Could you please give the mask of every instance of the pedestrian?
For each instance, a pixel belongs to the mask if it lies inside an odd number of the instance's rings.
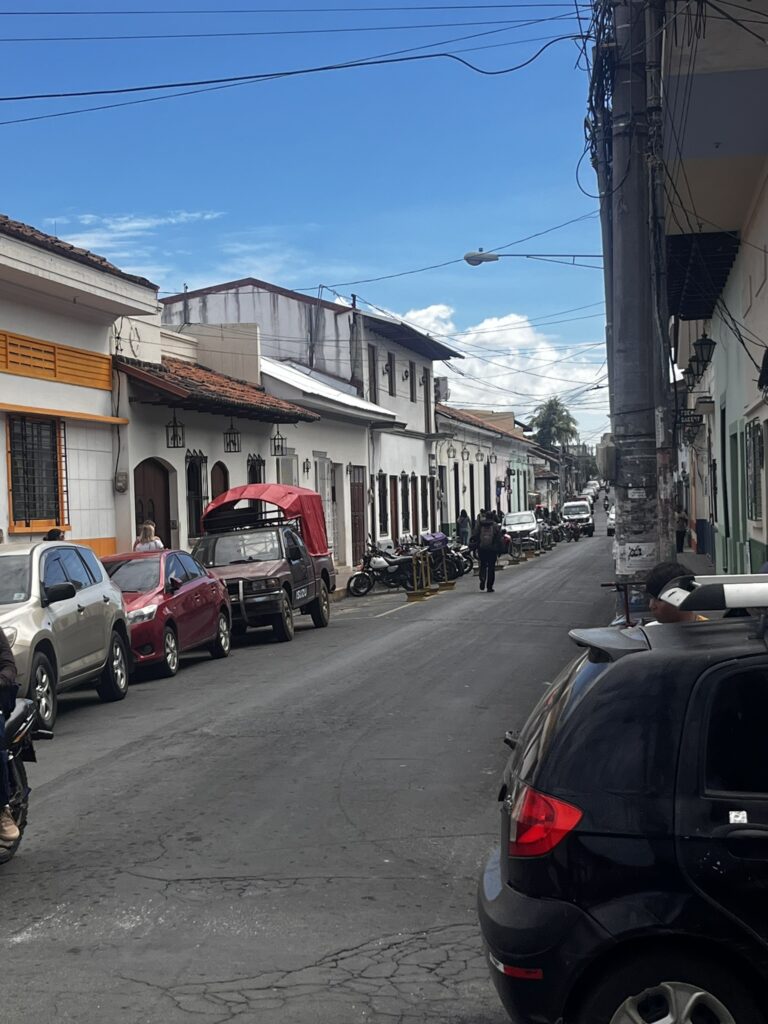
[[[472,527],[471,521],[466,509],[461,509],[457,522],[457,530],[460,541],[463,545],[468,545]]]
[[[140,532],[133,546],[133,550],[138,552],[147,551],[160,550],[164,548],[163,542],[155,533],[155,523],[148,519],[142,524]]]
[[[677,553],[683,553],[685,545],[685,541],[688,528],[688,513],[679,503],[675,511],[675,523],[676,549]]]
[[[16,682],[17,671],[14,657],[6,635],[0,627],[0,845],[11,845],[20,838],[20,832],[11,812],[10,805],[11,793],[7,759],[7,749],[5,731],[5,720],[13,710],[18,686]]]
[[[64,533],[61,529],[57,528],[51,528],[47,533],[44,539],[47,541],[63,541],[65,538]]]
[[[487,592],[494,592],[495,572],[496,559],[501,549],[501,528],[495,521],[492,513],[487,513],[482,510],[472,536],[472,546],[477,550],[479,558],[479,569],[480,591],[485,590],[487,585]]]

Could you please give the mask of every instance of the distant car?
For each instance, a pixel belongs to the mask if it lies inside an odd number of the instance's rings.
[[[612,537],[615,533],[615,524],[616,514],[615,505],[612,505],[607,516],[607,535]]]
[[[149,552],[130,552],[106,557],[103,561],[111,580],[121,590],[127,611],[131,644],[136,665],[159,665],[164,676],[174,676],[178,670],[180,653],[206,646],[214,658],[227,657],[230,651],[231,609],[226,586],[186,552],[177,549]]]
[[[561,510],[561,516],[564,522],[577,522],[583,533],[591,537],[594,533],[594,522],[590,503],[585,496],[575,500],[565,502]]]
[[[99,697],[105,702],[121,700],[126,696],[129,672],[129,631],[121,593],[112,583],[99,560],[90,548],[65,542],[41,542],[30,546],[8,545],[0,546],[0,624],[10,642],[17,667],[20,695],[36,701],[40,725],[49,730],[57,718],[57,693],[94,679]]]
[[[536,546],[540,546],[542,530],[541,525],[534,511],[522,511],[504,514],[502,525],[502,532],[516,542],[528,542]]]
[[[768,719],[768,662],[763,623],[749,617],[619,630],[615,628],[575,630],[570,635],[581,652],[548,687],[519,735],[507,734],[513,752],[502,778],[500,842],[488,861],[478,888],[479,915],[492,978],[510,1018],[518,1024],[765,1024],[768,999],[768,760],[765,755],[765,724]],[[677,591],[680,604],[666,590],[661,596],[686,611],[768,606],[768,585],[754,577],[717,576],[717,585],[687,581]]]

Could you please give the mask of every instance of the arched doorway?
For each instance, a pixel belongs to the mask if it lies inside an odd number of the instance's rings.
[[[134,470],[134,488],[136,531],[137,535],[142,523],[149,519],[156,523],[156,533],[166,546],[171,546],[169,471],[158,459],[148,458],[137,465]]]
[[[211,497],[214,499],[229,489],[229,471],[225,464],[218,460],[212,467],[211,472]]]

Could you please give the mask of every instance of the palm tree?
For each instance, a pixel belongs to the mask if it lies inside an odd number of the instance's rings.
[[[578,432],[575,420],[559,398],[551,397],[537,407],[531,420],[531,425],[536,431],[537,442],[544,447],[562,446],[578,438]]]

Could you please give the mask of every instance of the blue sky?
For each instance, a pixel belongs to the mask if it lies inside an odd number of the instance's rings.
[[[511,259],[474,269],[461,262],[435,271],[353,286],[343,284],[459,258],[467,249],[492,248],[595,210],[598,204],[576,188],[575,167],[582,150],[585,82],[573,41],[554,44],[529,67],[508,75],[484,77],[447,61],[433,60],[286,79],[70,117],[3,126],[3,212],[78,242],[151,279],[168,292],[253,275],[294,289],[330,285],[446,333],[465,332],[455,341],[473,346],[464,372],[489,382],[456,381],[453,397],[464,403],[514,405],[527,412],[538,397],[596,378],[604,354],[600,348],[565,348],[600,343],[604,332],[599,305],[565,316],[593,318],[529,329],[528,320],[602,301],[601,272]],[[276,31],[376,27],[376,31],[294,35],[79,42],[1,42],[4,95],[105,88],[276,71],[358,59],[478,33],[495,33],[442,46],[487,69],[505,68],[526,59],[555,34],[575,32],[574,19],[524,26],[499,22],[572,16],[568,5],[373,12],[358,4],[349,12],[323,13],[321,0],[270,0],[280,14],[1,17],[2,38]],[[517,247],[520,251],[599,252],[599,222],[589,219]],[[223,6],[197,1],[48,0],[45,10],[194,9]],[[0,121],[103,103],[99,98],[1,104]],[[604,390],[573,403],[585,433],[601,427]],[[256,0],[232,0],[227,8],[258,8]],[[582,183],[595,190],[588,162],[582,165]],[[290,7],[313,8],[312,13],[287,13]]]

